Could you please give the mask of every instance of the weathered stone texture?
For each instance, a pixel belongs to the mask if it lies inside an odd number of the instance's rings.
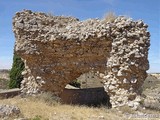
[[[62,91],[67,84],[78,77],[82,74],[91,71],[95,71],[104,82],[105,89],[109,94],[111,98],[111,102],[113,106],[116,106],[128,104],[131,101],[135,100],[141,86],[146,77],[146,70],[148,70],[149,66],[147,58],[148,56],[148,51],[150,43],[149,39],[150,35],[147,29],[148,26],[141,21],[133,21],[132,19],[121,16],[116,18],[113,22],[107,22],[106,20],[92,19],[81,21],[77,19],[72,17],[54,16],[50,16],[46,14],[42,13],[37,13],[27,10],[17,13],[13,19],[13,30],[15,34],[16,39],[15,46],[15,52],[24,60],[26,69],[23,73],[24,79],[21,86],[23,91],[29,93],[36,93],[42,91],[52,91],[58,94]]]

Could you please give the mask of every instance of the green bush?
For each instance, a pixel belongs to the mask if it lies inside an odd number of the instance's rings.
[[[14,54],[12,67],[9,75],[10,76],[9,87],[10,88],[20,88],[21,81],[23,80],[23,76],[21,74],[24,69],[24,63],[20,57],[15,54]]]
[[[81,85],[79,81],[77,79],[69,83],[71,85],[75,87],[81,88],[80,87]]]

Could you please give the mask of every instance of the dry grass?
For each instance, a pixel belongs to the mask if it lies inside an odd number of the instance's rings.
[[[122,114],[118,113],[115,114],[115,111],[113,110],[108,109],[104,108],[96,108],[84,106],[83,106],[63,105],[59,103],[50,105],[42,100],[43,99],[38,99],[33,97],[25,98],[16,97],[14,98],[4,100],[0,100],[0,103],[6,104],[10,104],[15,105],[19,107],[22,113],[25,118],[35,118],[36,116],[40,116],[41,120],[80,120],[102,120],[100,119],[107,120],[117,120],[115,119],[122,120],[126,120],[124,119]]]
[[[121,107],[119,112],[115,109],[107,109],[104,107],[97,108],[84,106],[64,105],[58,102],[57,101],[59,101],[58,98],[57,98],[50,93],[46,93],[44,94],[39,95],[41,96],[30,97],[24,98],[18,97],[7,99],[0,99],[0,104],[9,104],[18,106],[20,108],[22,115],[20,115],[20,117],[29,118],[29,120],[129,120],[127,119],[134,120],[138,120],[136,119],[143,120],[147,120],[145,119],[154,120],[159,120],[160,118],[160,111],[153,110],[147,109],[143,110],[139,110],[139,112],[144,113],[145,113],[148,115],[159,115],[159,117],[157,118],[144,118],[146,117],[140,118],[128,118],[132,116],[132,115],[136,115],[138,114],[138,111],[133,111],[128,107],[124,106],[125,107]],[[10,118],[10,120],[13,120],[13,118]]]
[[[93,107],[82,106],[72,105],[65,105],[60,103],[58,98],[53,95],[54,94],[48,93],[43,93],[43,94],[36,96],[29,96],[25,98],[18,97],[7,99],[0,100],[1,105],[2,104],[6,104],[18,106],[20,108],[22,115],[21,113],[20,117],[28,118],[30,120],[126,120],[130,119],[131,120],[135,120],[139,118],[129,118],[133,115],[137,115],[137,111],[134,111],[130,109],[130,108],[126,106],[120,107],[120,109],[119,110],[113,109],[108,109],[104,107],[97,108]],[[146,110],[142,110],[144,109],[140,110],[139,111],[139,112],[149,114],[156,115],[160,115],[160,111]],[[154,118],[152,119],[148,119],[151,120],[157,120],[160,118]],[[147,118],[141,118],[141,120],[145,120]],[[10,120],[13,120],[13,118],[10,118]]]
[[[116,16],[114,12],[108,12],[104,15],[103,20],[106,22],[113,22],[116,18]]]

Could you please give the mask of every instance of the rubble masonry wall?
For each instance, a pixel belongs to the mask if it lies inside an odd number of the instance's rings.
[[[60,95],[66,85],[81,75],[90,71],[94,71],[103,81],[105,90],[110,96],[111,102],[113,107],[129,104],[130,106],[134,106],[138,105],[139,99],[140,89],[147,75],[145,71],[149,69],[148,56],[148,52],[150,44],[150,35],[146,28],[148,27],[142,20],[134,21],[132,19],[121,16],[114,19],[114,21],[108,21],[104,19],[90,19],[83,21],[79,21],[77,18],[60,16],[51,16],[44,13],[37,12],[33,12],[29,10],[25,10],[17,13],[13,19],[13,31],[14,31],[16,40],[15,45],[15,53],[21,57],[25,63],[25,70],[23,71],[24,79],[21,86],[22,91],[29,94],[35,94],[41,91],[50,91]]]

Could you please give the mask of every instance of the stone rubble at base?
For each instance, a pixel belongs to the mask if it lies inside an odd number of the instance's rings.
[[[9,105],[1,104],[0,107],[0,118],[9,117],[10,117],[14,115],[19,115],[20,114],[20,110],[17,106]]]
[[[136,107],[139,106],[140,97],[139,96],[141,87],[147,75],[145,71],[149,69],[148,56],[148,52],[150,44],[150,34],[147,30],[148,25],[144,24],[142,20],[134,21],[132,19],[122,16],[116,17],[114,21],[110,22],[104,19],[89,19],[84,21],[80,21],[76,18],[72,17],[56,16],[51,16],[44,13],[37,12],[33,12],[29,10],[25,10],[21,12],[17,12],[13,20],[13,29],[16,38],[15,47],[15,52],[22,58],[25,63],[24,79],[21,86],[22,91],[29,94],[35,94],[41,91],[51,91],[57,94],[64,90],[65,85],[77,78],[82,74],[90,71],[91,70],[97,71],[104,82],[104,87],[106,91],[110,96],[110,100],[113,107],[128,105],[132,107]]]

